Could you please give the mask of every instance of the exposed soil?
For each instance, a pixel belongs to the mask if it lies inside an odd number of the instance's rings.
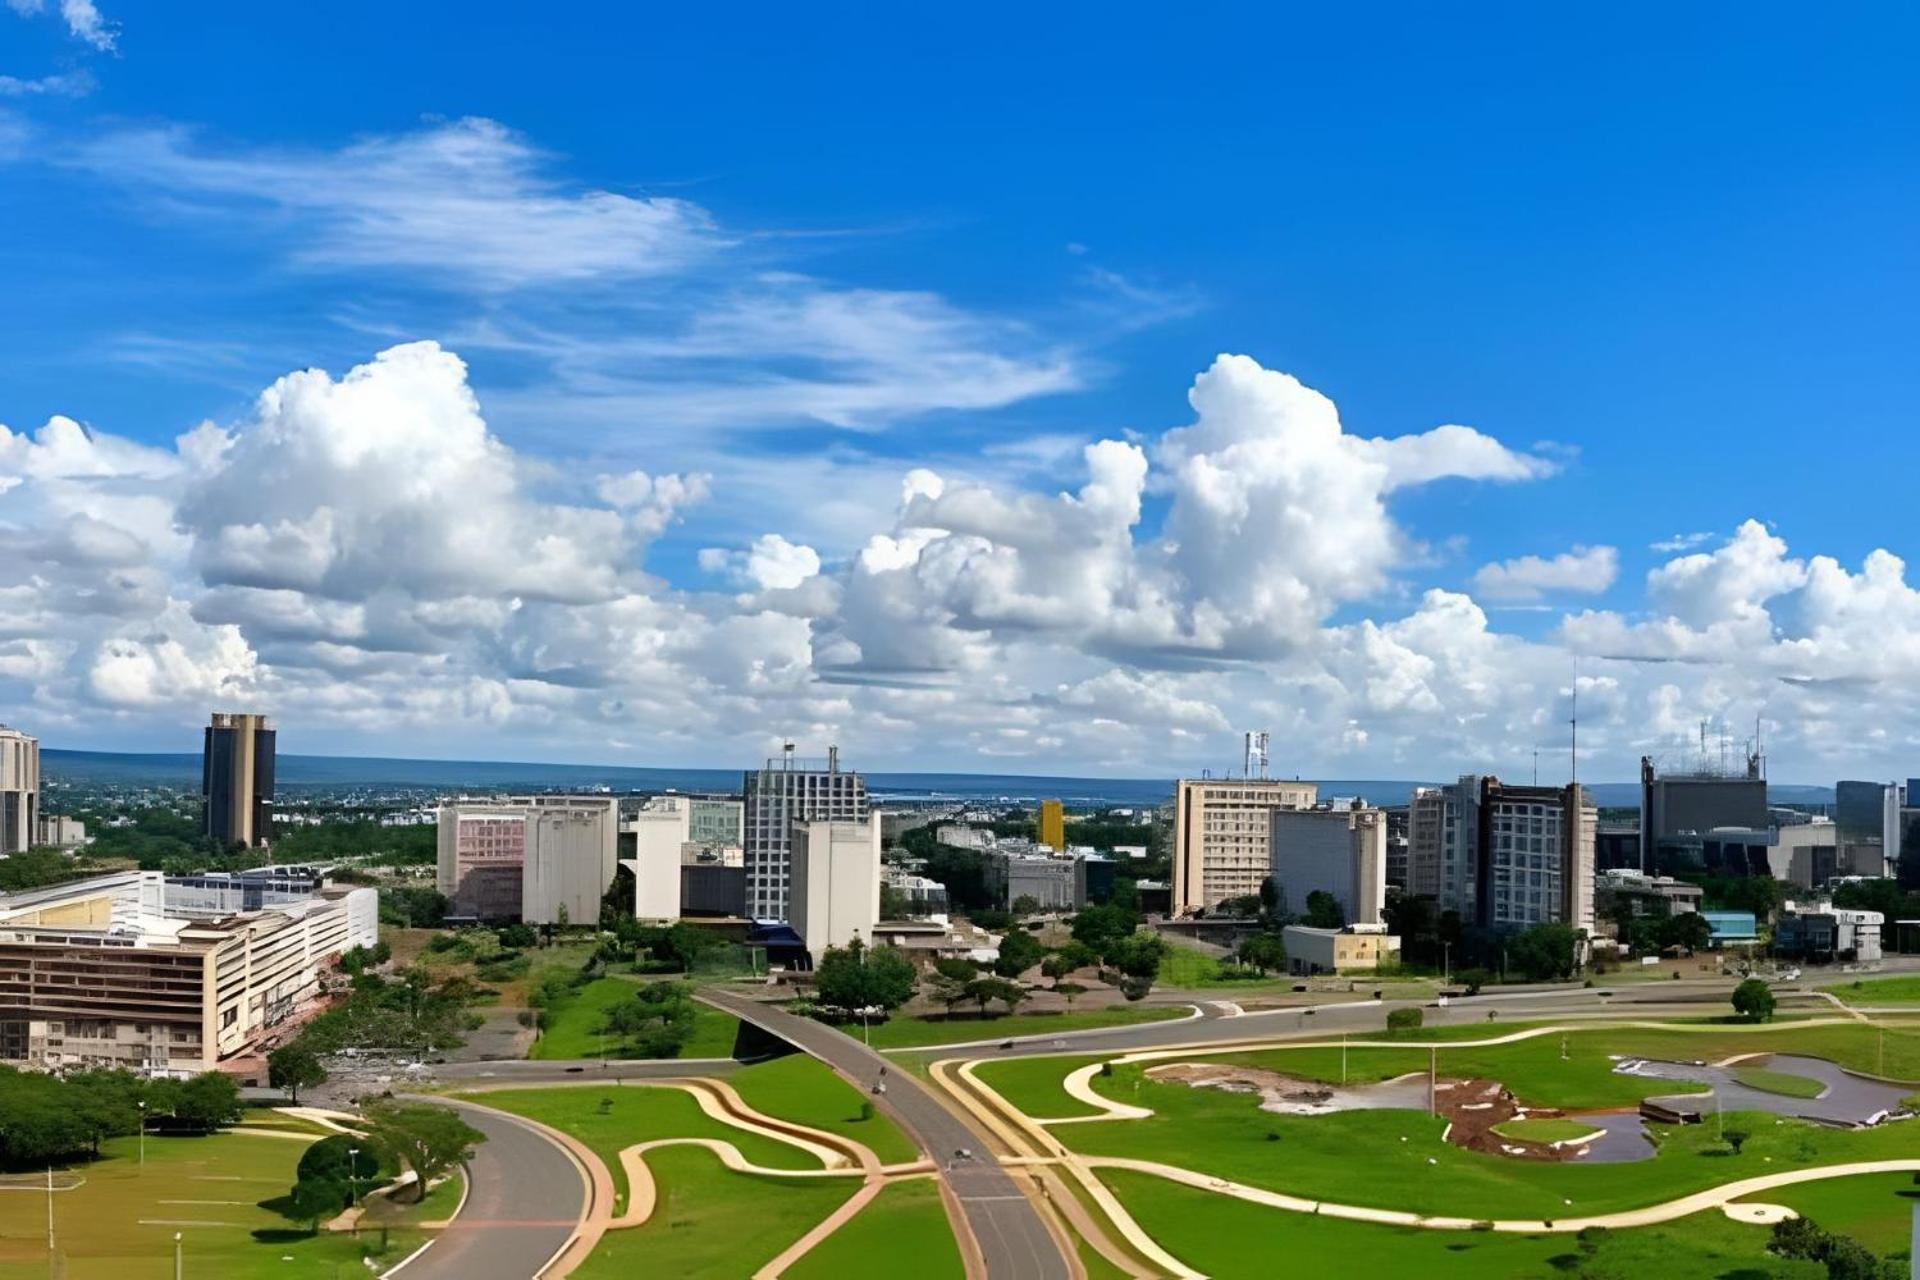
[[[1391,1108],[1427,1110],[1428,1081],[1421,1072],[1374,1084],[1341,1086],[1287,1076],[1267,1069],[1217,1063],[1176,1063],[1150,1068],[1146,1075],[1155,1080],[1185,1083],[1193,1087],[1260,1095],[1261,1109],[1290,1115],[1320,1115],[1345,1110]],[[1442,1077],[1433,1083],[1434,1111],[1448,1122],[1447,1141],[1465,1149],[1515,1158],[1555,1161],[1574,1159],[1581,1153],[1578,1145],[1559,1146],[1509,1139],[1493,1132],[1494,1127],[1519,1117],[1550,1118],[1566,1114],[1558,1109],[1523,1107],[1503,1084],[1495,1080]]]

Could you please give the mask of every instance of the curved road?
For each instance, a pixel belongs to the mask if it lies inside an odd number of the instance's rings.
[[[945,1170],[942,1174],[958,1199],[992,1280],[1066,1280],[1072,1274],[1060,1246],[1034,1205],[997,1161],[984,1134],[945,1106],[907,1072],[890,1070],[886,1075],[888,1107],[912,1137]],[[888,1066],[885,1059],[843,1032],[757,1000],[715,990],[700,992],[703,1000],[757,1026],[821,1060],[868,1089]],[[971,1153],[967,1159],[953,1159],[960,1150]]]
[[[513,1117],[445,1098],[424,1099],[460,1108],[466,1120],[485,1135],[468,1167],[469,1191],[464,1207],[436,1241],[403,1270],[404,1280],[530,1280],[566,1243],[586,1209],[587,1186],[572,1158],[549,1138]]]

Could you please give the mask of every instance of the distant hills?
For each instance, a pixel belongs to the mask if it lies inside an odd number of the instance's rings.
[[[742,769],[671,769],[522,762],[429,760],[396,758],[282,754],[276,759],[277,783],[280,788],[326,790],[354,788],[437,791],[514,789],[665,790],[733,792],[741,788]],[[953,773],[866,773],[874,793],[888,798],[1022,801],[1056,797],[1070,805],[1153,806],[1169,798],[1171,780]],[[198,753],[116,753],[45,748],[40,755],[47,778],[80,785],[198,787],[201,765]],[[1357,797],[1381,806],[1406,804],[1417,781],[1332,779],[1319,782],[1323,797]],[[1818,805],[1833,803],[1833,788],[1773,783],[1768,794],[1775,804]],[[1605,807],[1638,807],[1638,783],[1587,783],[1596,804]]]

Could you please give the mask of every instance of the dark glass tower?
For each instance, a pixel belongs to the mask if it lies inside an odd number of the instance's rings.
[[[276,734],[264,715],[215,713],[205,733],[203,763],[203,831],[221,847],[265,847],[271,840]]]

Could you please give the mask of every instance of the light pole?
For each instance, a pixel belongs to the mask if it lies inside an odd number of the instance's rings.
[[[1443,941],[1443,986],[1450,985],[1450,941]]]
[[[146,1102],[141,1100],[136,1103],[139,1113],[139,1167],[144,1170],[144,1147]]]
[[[50,1264],[56,1255],[53,1167],[49,1164],[47,1170],[46,1190],[47,1194],[47,1233]]]
[[[349,1208],[355,1207],[357,1203],[357,1158],[359,1154],[359,1147],[349,1147]],[[354,1220],[354,1235],[358,1235],[359,1214],[356,1212]],[[421,1189],[424,1195],[425,1188],[424,1182]]]
[[[182,1280],[183,1272],[182,1243],[182,1233],[177,1231],[173,1236],[174,1246],[174,1280]]]

